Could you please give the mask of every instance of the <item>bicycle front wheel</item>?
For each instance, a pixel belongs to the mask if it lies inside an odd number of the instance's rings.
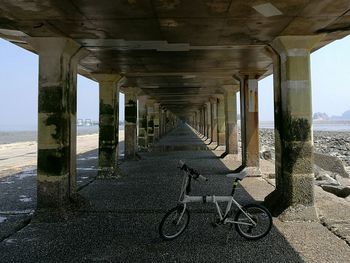
[[[190,216],[188,210],[186,209],[182,206],[177,206],[168,211],[163,218],[159,226],[159,231],[160,237],[164,240],[172,240],[181,235],[184,231],[188,225]]]
[[[240,209],[237,213],[235,217],[236,224],[235,227],[238,233],[243,237],[249,240],[256,240],[261,238],[267,235],[271,229],[272,225],[272,217],[269,211],[264,207],[260,205],[254,204],[250,204],[243,207],[242,208],[244,212],[243,213]]]

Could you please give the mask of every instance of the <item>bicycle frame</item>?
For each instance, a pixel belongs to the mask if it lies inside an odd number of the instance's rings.
[[[183,209],[178,220],[179,223],[185,211],[188,203],[202,202],[205,203],[214,203],[216,208],[217,213],[220,219],[220,222],[224,224],[231,223],[231,224],[252,225],[256,226],[256,222],[252,219],[250,215],[245,212],[240,204],[231,196],[191,196],[186,194],[186,190],[188,186],[190,176],[188,172],[184,171],[184,176],[182,184],[181,191],[179,199],[179,203],[183,204]],[[233,204],[247,216],[251,223],[242,222],[238,222],[226,217],[231,209]],[[219,205],[219,202],[228,202],[224,214]]]

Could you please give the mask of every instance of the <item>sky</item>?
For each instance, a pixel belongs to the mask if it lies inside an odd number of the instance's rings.
[[[34,130],[37,126],[38,69],[38,56],[14,45],[4,40],[0,39],[0,131],[9,130]],[[350,109],[350,35],[342,40],[336,41],[317,51],[311,54],[311,69],[313,101],[313,112],[325,112],[329,115],[340,115],[345,111]],[[98,120],[98,106],[99,96],[97,83],[79,75],[78,78],[78,103],[77,116],[81,119],[87,119]],[[273,86],[272,75],[259,82],[259,117],[261,121],[273,121]],[[123,109],[123,96],[121,96],[120,111],[121,120],[124,116]]]

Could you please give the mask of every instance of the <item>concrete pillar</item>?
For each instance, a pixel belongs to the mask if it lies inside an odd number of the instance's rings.
[[[275,135],[275,139],[276,159],[275,163],[276,171],[276,190],[269,195],[265,200],[266,204],[271,208],[276,215],[284,211],[281,218],[288,220],[299,219],[304,219],[308,220],[317,218],[314,206],[313,142],[312,121],[312,104],[310,66],[310,50],[324,37],[322,36],[286,36],[278,37],[273,41],[272,46],[275,52],[272,52],[274,64]]]
[[[238,154],[238,144],[237,121],[237,110],[236,93],[238,89],[239,91],[239,85],[229,85],[223,87],[225,91],[225,130],[226,134],[225,141],[226,149],[225,153],[228,154]]]
[[[154,142],[158,142],[160,137],[160,104],[158,103],[154,103],[153,108],[154,106]]]
[[[137,88],[124,88],[125,96],[125,133],[124,131],[125,137],[125,159],[135,159],[137,150],[137,92],[138,92]]]
[[[211,120],[211,104],[212,103],[208,102],[206,104],[206,122],[207,126],[206,129],[207,134],[207,138],[210,139],[210,143],[212,140],[212,136],[211,129],[212,125]]]
[[[211,142],[215,144],[217,144],[218,140],[217,141],[218,135],[218,131],[217,133],[218,128],[217,123],[218,119],[217,113],[218,115],[217,108],[217,99],[216,97],[214,98],[210,98],[210,102],[211,114],[210,113],[211,121]]]
[[[200,112],[198,109],[196,112],[196,128],[198,132],[199,134],[200,132]]]
[[[154,118],[155,114],[154,107],[154,100],[148,100],[146,104],[147,110],[147,146],[150,147],[154,144],[155,140],[154,125]]]
[[[163,125],[164,120],[163,117],[164,113],[164,109],[160,106],[159,115],[159,138],[162,138],[163,134],[163,127],[164,123]]]
[[[148,144],[147,137],[148,139],[147,132],[147,108],[146,104],[147,100],[147,96],[139,96],[138,99],[138,147],[140,151],[144,151],[148,148]]]
[[[205,135],[205,110],[203,106],[201,109],[201,133],[204,137]]]
[[[162,110],[162,135],[163,137],[166,133],[166,110],[164,107]]]
[[[225,146],[225,103],[224,96],[219,96],[217,106],[217,145],[220,146]]]
[[[78,61],[87,54],[77,43],[70,39],[66,38],[40,38],[27,39],[31,46],[36,50],[39,55],[39,86],[38,115],[38,142],[37,177],[37,205],[38,209],[49,208],[56,208],[64,206],[76,192],[76,108],[77,92],[76,88],[77,70]]]
[[[205,139],[208,139],[208,115],[207,104],[204,104],[203,112],[204,116],[204,135]]]
[[[258,78],[260,75],[252,73],[241,74],[241,88],[240,94],[241,102],[241,128],[242,144],[242,164],[247,167],[252,167],[250,175],[260,175],[259,166],[259,131],[258,108]]]
[[[98,176],[105,178],[116,176],[117,168],[119,134],[119,92],[118,81],[120,80],[121,76],[117,74],[93,74],[94,79],[99,82],[99,94],[100,98],[99,107],[99,151],[98,155],[99,161],[99,172]]]

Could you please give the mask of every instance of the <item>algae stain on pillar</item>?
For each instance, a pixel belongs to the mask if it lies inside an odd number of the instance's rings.
[[[135,100],[127,98],[128,97],[133,95],[126,93],[127,102],[125,104],[125,158],[128,159],[133,159],[136,157],[137,145],[137,112],[137,105],[136,98],[135,96]]]

